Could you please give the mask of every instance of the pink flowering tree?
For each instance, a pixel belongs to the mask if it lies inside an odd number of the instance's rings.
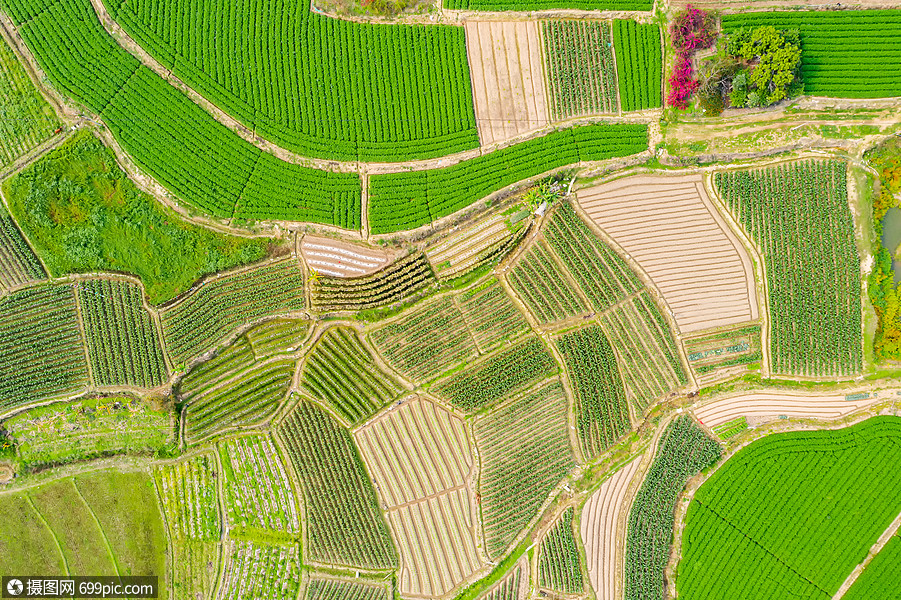
[[[696,50],[709,48],[717,38],[716,21],[713,15],[707,12],[688,5],[685,10],[676,15],[670,30],[673,46],[677,53],[673,72],[669,79],[670,90],[667,99],[667,104],[681,110],[686,110],[692,95],[700,85],[694,76],[691,60],[692,56]]]

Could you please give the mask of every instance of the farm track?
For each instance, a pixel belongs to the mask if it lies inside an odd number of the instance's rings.
[[[901,528],[901,514],[899,514],[892,523],[883,533],[871,548],[866,557],[852,572],[843,583],[836,594],[832,598],[832,600],[841,600],[848,591],[853,585],[869,564],[884,547],[888,542]]]

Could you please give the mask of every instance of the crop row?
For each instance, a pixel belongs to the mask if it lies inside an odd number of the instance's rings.
[[[223,578],[220,584],[220,598],[252,598],[256,600],[297,600],[301,580],[301,562],[297,545],[285,546],[271,546],[248,541],[231,540],[226,544],[228,552],[223,571]]]
[[[74,290],[70,285],[48,285],[21,290],[0,298],[0,410],[38,400],[63,392],[73,392],[88,385],[88,369],[77,315]]]
[[[172,586],[174,591],[173,598],[190,598],[204,600],[211,599],[216,588],[219,571],[221,548],[220,541],[180,539],[172,539],[171,544],[173,554],[171,562],[172,566]]]
[[[330,224],[350,229],[360,228],[360,180],[357,175],[326,172],[285,162],[243,140],[181,92],[146,67],[113,40],[100,23],[89,0],[61,0],[50,5],[43,0],[1,0],[4,7],[50,81],[59,90],[102,117],[121,146],[143,170],[188,204],[218,218],[299,220]]]
[[[556,345],[563,358],[566,371],[574,396],[577,433],[581,441],[584,455],[588,461],[602,452],[630,429],[631,425],[625,392],[613,351],[608,340],[599,326],[593,325],[566,334],[557,339]]]
[[[657,24],[639,24],[632,20],[615,20],[613,27],[613,35],[618,75],[621,106],[623,111],[630,111],[661,107],[662,56],[660,30]]]
[[[224,384],[182,397],[187,409],[182,413],[185,420],[185,437],[191,444],[231,428],[252,426],[260,424],[272,415],[286,398],[293,379],[296,365],[293,359],[287,358],[257,365]]]
[[[547,76],[553,116],[555,120],[562,120],[573,116],[602,113],[613,113],[617,111],[616,71],[613,58],[612,41],[609,23],[602,21],[544,21],[541,26],[545,49]]]
[[[168,375],[157,329],[149,312],[144,308],[142,287],[130,282],[98,279],[79,282],[76,286],[94,382],[100,386],[126,385],[149,388],[161,385]]]
[[[9,165],[16,159],[51,136],[60,124],[52,110],[30,79],[21,63],[4,39],[0,44],[0,103],[3,107],[4,117],[0,122],[0,165]],[[2,283],[2,266],[0,266],[0,283]]]
[[[774,26],[778,29],[797,29],[800,33],[803,54],[801,68],[806,93],[818,96],[857,98],[895,97],[901,95],[901,72],[896,68],[901,60],[901,46],[898,42],[901,31],[901,10],[866,10],[854,11],[840,10],[836,11],[807,11],[730,14],[722,16],[722,27],[727,33],[741,27]]]
[[[552,257],[552,253],[544,241],[539,241],[520,257],[515,266],[509,273],[509,281],[513,289],[523,300],[539,324],[546,325],[587,312],[587,308],[572,284],[567,279],[564,270],[559,267]]]
[[[320,312],[354,311],[390,305],[409,298],[435,282],[435,277],[424,255],[420,252],[414,252],[383,269],[373,274],[355,278],[322,277],[312,283],[311,300],[314,309]]]
[[[640,153],[648,148],[647,126],[631,124],[596,124],[562,130],[444,168],[371,176],[369,190],[369,218],[373,234],[384,234],[419,227],[464,208],[502,188],[563,166]]]
[[[463,316],[451,297],[444,296],[436,301],[407,313],[400,319],[373,331],[372,338],[379,350],[393,366],[413,380],[420,381],[427,380],[464,361],[475,357],[478,353],[472,338],[468,332]]]
[[[159,410],[140,400],[118,397],[99,399],[83,399],[68,403],[56,403],[27,410],[3,421],[3,428],[7,431],[8,437],[16,443],[17,454],[22,462],[31,466],[53,465],[121,453],[152,453],[164,447],[173,437],[172,411]]]
[[[305,561],[368,569],[393,569],[397,567],[398,559],[388,528],[379,509],[375,492],[349,433],[333,418],[309,401],[302,400],[278,427],[277,433],[287,448],[288,455],[301,484],[304,505],[305,537]]]
[[[643,287],[637,276],[621,257],[602,241],[577,214],[569,203],[564,203],[557,209],[548,223],[545,235],[550,245],[576,281],[595,309],[600,311],[610,307]]]
[[[523,315],[515,306],[497,279],[491,278],[477,287],[463,292],[455,298],[470,332],[481,352],[487,352],[509,340],[513,340],[530,331],[528,323]]]
[[[42,279],[46,277],[44,269],[13,220],[4,208],[0,205],[0,290],[7,289],[21,284]]]
[[[458,372],[439,382],[432,390],[435,394],[446,399],[455,406],[467,412],[475,412],[490,406],[501,399],[553,375],[559,371],[559,367],[550,351],[538,337],[531,337],[505,349],[500,350],[480,362],[470,365]]]
[[[401,389],[390,377],[381,371],[368,351],[363,345],[354,329],[347,327],[332,327],[324,333],[313,350],[307,357],[301,375],[300,385],[315,398],[321,401],[351,425],[362,423],[399,394]]]
[[[331,578],[323,578],[312,575],[306,588],[306,595],[302,597],[308,600],[389,600],[389,590],[385,587],[356,581]]]
[[[309,330],[309,322],[299,319],[275,319],[260,324],[249,330],[246,335],[256,357],[260,359],[276,354],[294,352],[301,346]]]
[[[218,446],[225,477],[224,487],[229,520],[233,527],[250,527],[266,530],[295,534],[300,531],[298,510],[286,470],[272,441],[267,435],[237,437],[223,442]]]
[[[676,584],[679,597],[764,599],[786,596],[786,587],[792,590],[790,595],[800,598],[831,598],[901,511],[901,482],[896,469],[901,456],[901,418],[882,415],[839,430],[801,431],[767,436],[741,449],[703,483],[688,508]]]
[[[234,376],[240,371],[250,368],[255,362],[251,347],[245,336],[242,336],[201,364],[192,368],[189,372],[178,384],[178,393],[183,398],[190,397],[201,393]]]
[[[164,309],[161,314],[164,337],[173,362],[182,362],[200,354],[244,324],[266,316],[303,310],[305,304],[302,272],[295,259],[290,258],[205,280],[180,301]]]
[[[672,542],[677,498],[691,477],[719,460],[722,451],[719,445],[708,437],[690,416],[682,415],[668,425],[662,436],[652,465],[634,500],[629,516],[626,546],[625,600],[662,600],[664,596],[664,570],[667,563]]]
[[[652,402],[688,381],[672,332],[654,300],[648,291],[644,290],[640,294],[605,314],[602,319],[604,330],[620,358],[620,365],[625,383],[636,413],[643,413]]]
[[[846,163],[837,161],[805,161],[754,171],[718,173],[715,180],[720,193],[741,224],[762,250],[767,264],[766,271],[771,323],[770,339],[774,371],[787,374],[814,375],[849,375],[859,372],[862,366],[860,263],[846,189]]]
[[[563,387],[558,381],[521,397],[504,403],[476,420],[474,426],[475,438],[481,460],[479,487],[486,553],[493,560],[498,559],[506,548],[536,515],[550,493],[575,464],[569,436],[568,403]]]
[[[174,464],[160,466],[154,471],[161,501],[170,535],[173,540],[219,540],[221,528],[216,480],[215,461],[211,455],[203,454]]]
[[[568,507],[542,540],[539,548],[538,571],[538,584],[540,588],[563,594],[582,594],[584,589],[580,556],[574,535],[573,524],[574,508]]]
[[[528,577],[528,573],[523,571],[528,567],[518,564],[489,592],[478,597],[478,600],[524,600],[521,594],[522,588],[522,580]]]
[[[267,2],[260,0],[194,0],[173,5],[149,0],[104,0],[114,18],[141,46],[187,84],[261,136],[300,155],[342,160],[390,162],[429,158],[476,147],[478,143],[463,29],[443,25],[385,26],[351,22],[312,13],[308,5],[282,0]]]

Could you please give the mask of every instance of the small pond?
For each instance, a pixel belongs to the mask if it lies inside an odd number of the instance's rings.
[[[883,231],[881,240],[883,245],[893,255],[893,280],[896,285],[901,283],[901,263],[895,258],[896,251],[901,243],[901,209],[892,206],[887,212],[883,219]]]

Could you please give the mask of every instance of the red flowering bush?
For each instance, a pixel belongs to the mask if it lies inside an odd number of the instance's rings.
[[[707,12],[688,5],[684,11],[676,15],[670,30],[672,42],[677,54],[673,72],[669,79],[670,90],[666,100],[669,105],[681,110],[687,109],[689,100],[700,84],[694,77],[691,58],[695,50],[709,48],[717,38],[715,17]]]

